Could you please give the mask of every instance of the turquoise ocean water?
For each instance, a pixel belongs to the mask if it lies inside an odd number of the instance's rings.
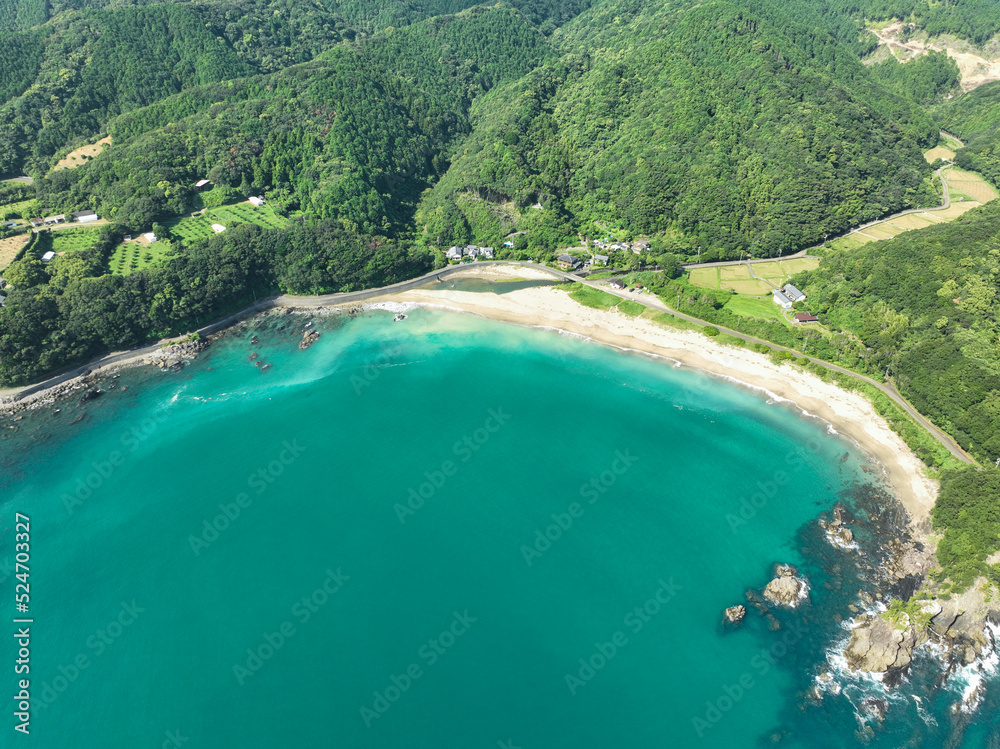
[[[416,310],[398,324],[387,310],[317,321],[323,337],[306,352],[296,348],[306,317],[266,317],[235,331],[180,373],[128,371],[99,400],[82,406],[73,400],[0,425],[0,569],[3,616],[12,632],[14,512],[31,518],[31,736],[17,735],[9,700],[1,745],[49,747],[523,747],[979,747],[997,740],[997,684],[973,716],[950,711],[966,682],[935,691],[936,666],[923,658],[891,697],[885,721],[870,719],[863,700],[883,697],[880,686],[837,675],[842,690],[817,702],[806,696],[818,673],[832,669],[826,653],[847,634],[838,622],[868,583],[858,561],[877,565],[877,551],[864,540],[893,510],[866,458],[820,422],[745,388],[667,362],[553,334],[440,311]],[[811,583],[810,601],[769,621],[752,609],[741,628],[722,627],[721,611],[767,583],[777,562],[796,564]],[[854,511],[861,550],[840,552],[827,544],[815,522],[840,500]],[[0,648],[0,684],[14,696],[16,649],[9,634]],[[247,360],[257,350],[267,369]]]

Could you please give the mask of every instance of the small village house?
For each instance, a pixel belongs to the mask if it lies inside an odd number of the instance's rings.
[[[557,265],[564,270],[574,269],[580,265],[580,261],[576,258],[568,254],[560,254],[556,260]]]
[[[195,183],[195,188],[198,192],[202,192],[210,188],[212,183],[207,179],[202,179]]]
[[[623,290],[627,287],[627,283],[622,279],[612,279],[609,283],[610,288],[619,290]]]
[[[463,253],[463,249],[457,246],[453,246],[446,251],[446,256],[449,261],[461,261]]]
[[[807,313],[796,313],[794,316],[795,322],[800,324],[807,323],[811,323],[818,322],[818,318],[811,314]]]

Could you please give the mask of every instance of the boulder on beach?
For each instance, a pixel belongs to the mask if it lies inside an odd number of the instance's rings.
[[[802,599],[808,595],[808,587],[804,581],[796,576],[797,570],[789,565],[777,565],[775,571],[776,576],[766,586],[763,593],[764,598],[774,604],[788,606],[795,606]]]

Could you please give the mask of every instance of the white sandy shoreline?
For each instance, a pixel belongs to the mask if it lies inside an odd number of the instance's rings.
[[[502,294],[457,291],[444,284],[432,289],[419,289],[373,298],[365,306],[394,302],[474,314],[505,322],[566,333],[623,350],[649,354],[704,371],[760,392],[764,397],[791,403],[804,414],[820,419],[871,456],[881,465],[896,497],[908,512],[914,530],[927,540],[929,516],[937,495],[937,482],[926,476],[925,466],[861,394],[845,390],[797,367],[774,363],[768,356],[746,349],[720,344],[700,332],[664,327],[644,318],[634,318],[612,311],[602,311],[577,304],[562,288],[542,287],[520,289]],[[546,278],[543,274],[524,268],[493,267],[469,271],[492,280],[519,278]]]

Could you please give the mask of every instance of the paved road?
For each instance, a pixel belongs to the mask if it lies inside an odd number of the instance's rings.
[[[647,294],[637,294],[618,290],[555,269],[529,262],[517,261],[479,261],[474,266],[508,265],[536,269],[564,281],[580,283],[624,299],[637,302],[651,309],[669,314],[701,327],[712,327],[749,343],[759,344],[777,351],[786,351],[832,371],[855,378],[876,388],[898,405],[960,461],[971,463],[976,462],[962,450],[952,438],[929,421],[906,401],[891,383],[885,384],[839,366],[801,353],[795,350],[693,317],[672,309],[657,298]],[[200,328],[197,333],[207,335],[227,327],[241,319],[274,307],[315,308],[353,303],[397,293],[440,281],[465,269],[468,265],[455,265],[436,270],[417,278],[377,289],[317,296],[299,296],[283,295],[260,300],[253,305]],[[35,385],[0,392],[0,397],[21,398],[81,375],[153,353],[165,343],[179,340],[184,337],[164,340],[137,350],[114,353],[83,366],[72,369]]]

